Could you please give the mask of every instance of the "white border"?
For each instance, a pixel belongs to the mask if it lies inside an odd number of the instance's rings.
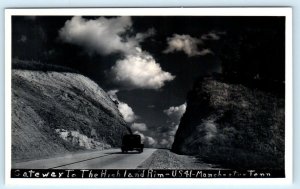
[[[263,184],[280,185],[292,183],[293,160],[292,156],[293,146],[293,137],[292,132],[293,128],[293,103],[292,88],[293,90],[292,71],[292,9],[287,7],[282,8],[86,8],[68,9],[64,8],[60,9],[6,9],[5,12],[5,184],[10,185],[98,185],[112,185],[116,186],[127,185],[186,185],[259,185]],[[135,16],[286,16],[286,74],[285,117],[285,164],[286,178],[258,179],[251,178],[239,179],[230,178],[206,179],[144,179],[86,179],[16,179],[10,178],[11,160],[11,15],[32,15],[36,16],[40,15],[87,15],[94,15]]]

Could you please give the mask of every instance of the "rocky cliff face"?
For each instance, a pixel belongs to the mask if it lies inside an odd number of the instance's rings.
[[[173,143],[172,150],[178,153],[198,155],[202,160],[213,163],[221,164],[226,167],[235,168],[274,168],[283,169],[284,165],[284,138],[285,134],[284,121],[284,98],[253,88],[248,88],[240,84],[230,84],[219,79],[211,78],[203,78],[196,82],[192,91],[188,94],[186,111],[182,118]]]
[[[12,69],[12,158],[16,160],[35,159],[52,156],[56,154],[66,153],[88,149],[103,149],[113,147],[119,147],[121,144],[122,135],[130,132],[115,104],[103,90],[95,83],[86,77],[79,74],[73,73],[50,71],[49,72]]]

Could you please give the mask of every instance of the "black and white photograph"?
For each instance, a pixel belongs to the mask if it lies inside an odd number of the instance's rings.
[[[287,127],[292,128],[286,122],[287,32],[287,17],[283,15],[240,15],[163,15],[157,14],[145,15],[103,14],[100,10],[98,14],[67,15],[11,14],[10,19],[10,42],[11,100],[10,151],[10,178],[91,178],[95,179],[110,178],[193,178],[197,179],[238,178],[286,178],[287,140]]]

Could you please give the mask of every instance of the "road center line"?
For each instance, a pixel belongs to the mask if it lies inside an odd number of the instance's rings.
[[[79,163],[86,161],[87,161],[99,158],[112,155],[114,154],[107,154],[105,155],[99,156],[87,159],[83,160],[70,163],[57,166],[50,168],[47,169],[53,169],[65,166],[74,164]]]

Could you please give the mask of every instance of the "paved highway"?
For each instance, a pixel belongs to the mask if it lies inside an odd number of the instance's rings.
[[[68,155],[60,157],[30,161],[26,162],[17,163],[13,163],[12,166],[13,169],[135,169],[143,162],[153,154],[157,150],[155,149],[145,148],[143,153],[138,153],[134,151],[126,154],[122,154],[120,149],[112,149],[100,151],[86,152]]]

